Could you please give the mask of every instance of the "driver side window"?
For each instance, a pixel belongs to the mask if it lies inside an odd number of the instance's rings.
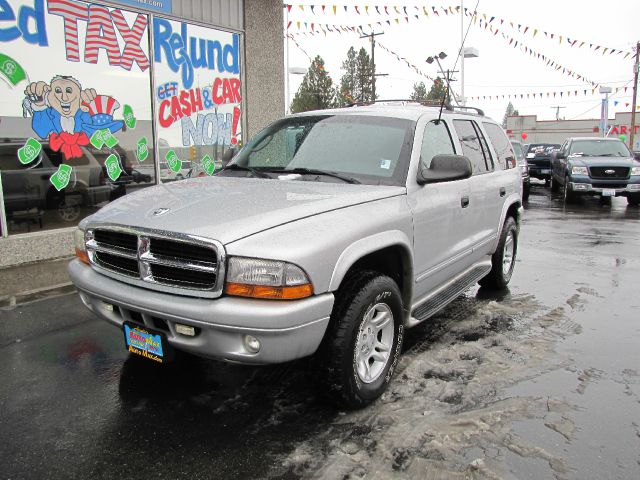
[[[455,154],[455,151],[449,130],[446,124],[443,120],[438,121],[434,120],[428,123],[425,127],[421,148],[420,161],[420,168],[425,169],[429,167],[433,157],[442,154]]]

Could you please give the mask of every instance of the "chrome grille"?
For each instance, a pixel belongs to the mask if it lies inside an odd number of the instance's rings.
[[[627,179],[629,176],[629,167],[590,167],[589,169],[592,178],[603,179]]]
[[[90,228],[84,233],[89,259],[94,268],[101,273],[141,287],[185,295],[214,298],[221,294],[224,271],[224,248],[217,242],[199,237],[165,232],[132,229],[111,226]]]

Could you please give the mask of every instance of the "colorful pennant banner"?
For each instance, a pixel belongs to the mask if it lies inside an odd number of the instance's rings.
[[[516,93],[493,95],[480,95],[468,97],[468,100],[496,100],[517,99],[556,98],[574,97],[599,94],[597,87],[596,88],[580,89],[557,91],[541,92]],[[626,86],[622,87],[618,87],[614,89],[615,94],[622,92],[626,93],[632,87]],[[615,102],[616,105],[621,102]]]
[[[595,43],[572,38],[539,28],[526,25],[495,16],[464,8],[465,16],[472,17],[474,21],[481,20],[489,24],[504,28],[508,27],[524,35],[530,35],[533,39],[539,34],[549,39],[556,40],[561,44],[576,48],[588,48],[603,55],[623,55],[625,59],[635,54],[631,51],[602,46]],[[381,26],[385,23],[389,25],[398,24],[403,20],[408,22],[410,18],[430,17],[441,17],[460,14],[460,6],[406,6],[376,6],[347,4],[342,6],[345,13],[351,12],[361,16],[368,16],[372,14],[381,16],[400,15],[400,17],[366,24],[370,27],[374,25]],[[295,5],[300,12],[310,12],[314,15],[319,14],[329,14],[328,5]],[[332,4],[331,11],[337,16],[338,5]],[[284,3],[284,8],[291,12],[294,5]],[[301,23],[307,26],[313,22],[296,22],[300,30]]]

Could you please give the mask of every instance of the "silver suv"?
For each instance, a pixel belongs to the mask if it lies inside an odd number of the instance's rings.
[[[522,183],[510,142],[501,127],[483,114],[399,102],[312,112],[283,118],[257,134],[218,175],[156,186],[118,199],[83,221],[76,234],[77,257],[68,269],[86,307],[124,331],[126,349],[158,363],[167,361],[175,349],[211,358],[248,364],[271,364],[314,355],[321,391],[343,406],[359,408],[378,398],[389,384],[400,353],[404,330],[425,321],[475,283],[502,289],[511,279],[517,251]]]

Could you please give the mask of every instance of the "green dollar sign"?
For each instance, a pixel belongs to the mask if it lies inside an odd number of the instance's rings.
[[[118,157],[114,154],[110,154],[105,161],[105,165],[107,169],[107,173],[109,177],[112,181],[116,181],[121,175],[122,171]]]
[[[181,168],[182,164],[182,161],[181,161],[173,150],[170,150],[166,153],[165,158],[167,161],[169,168],[175,173],[179,172]]]
[[[214,162],[209,155],[206,155],[202,158],[201,163],[203,168],[207,174],[208,175],[212,175],[215,171],[216,167]]]
[[[56,172],[50,177],[50,181],[59,192],[66,187],[69,183],[72,170],[71,166],[65,164],[61,164]]]
[[[143,137],[138,140],[136,148],[136,155],[139,161],[142,162],[146,160],[148,156],[148,145],[146,137]]]
[[[27,141],[24,146],[18,149],[18,158],[22,164],[26,164],[30,163],[36,159],[39,155],[42,149],[42,148],[39,142],[33,138],[30,137]]]

